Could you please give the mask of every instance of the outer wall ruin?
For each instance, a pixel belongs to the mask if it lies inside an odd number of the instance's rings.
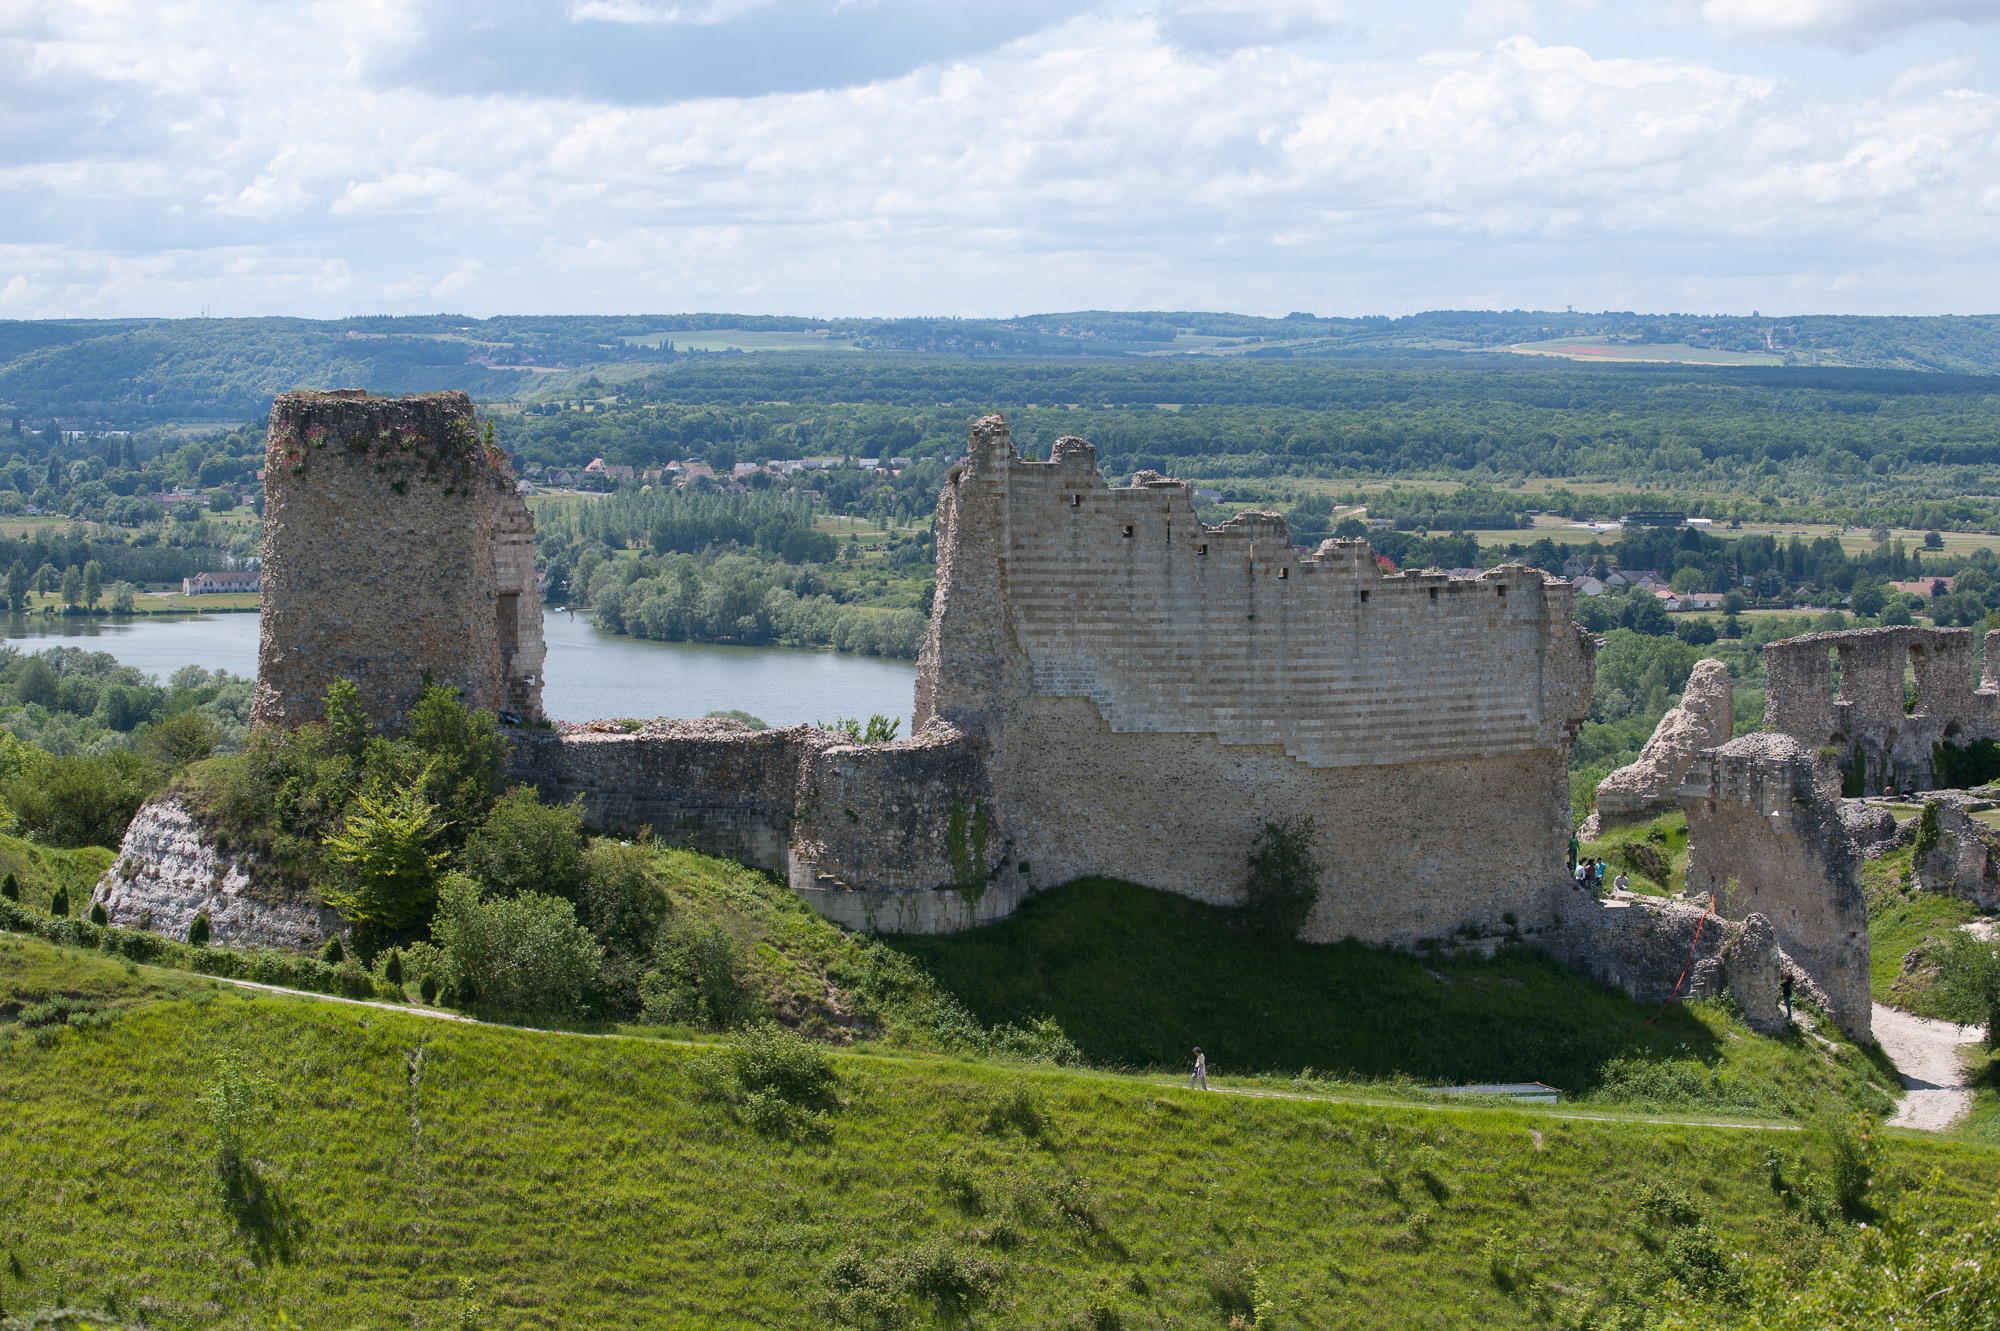
[[[1366,542],[1323,542],[1314,560],[1299,557],[1277,515],[1247,514],[1213,529],[1196,519],[1190,487],[1142,474],[1131,488],[1106,487],[1087,441],[1061,439],[1048,463],[1020,460],[999,417],[976,425],[968,458],[940,498],[938,593],[918,677],[916,727],[946,720],[976,740],[983,755],[1000,880],[1034,888],[1089,874],[1113,875],[1218,903],[1238,901],[1250,844],[1265,819],[1311,814],[1328,874],[1305,937],[1396,943],[1443,936],[1464,923],[1546,922],[1557,905],[1569,828],[1567,749],[1590,701],[1594,669],[1590,643],[1570,621],[1569,585],[1508,565],[1474,579],[1382,572]],[[847,919],[839,898],[814,904]]]
[[[471,705],[538,719],[545,648],[533,560],[533,524],[502,455],[491,454],[480,438],[470,399],[460,391],[389,400],[347,390],[282,394],[274,404],[267,437],[261,642],[252,725],[293,725],[318,716],[326,689],[338,678],[354,679],[372,720],[393,729],[424,690],[427,671],[433,682],[458,685]]]
[[[1764,656],[1768,677],[1765,729],[1794,737],[1810,749],[1833,748],[1843,769],[1861,769],[1862,794],[1878,794],[1891,782],[1900,790],[1935,788],[1933,745],[1965,745],[1982,738],[2000,739],[2000,629],[1986,634],[1984,677],[1976,690],[1971,679],[1971,633],[1963,628],[1889,627],[1808,634],[1768,644]],[[1906,711],[1906,674],[1915,675],[1915,703]],[[1836,693],[1832,662],[1838,656],[1840,682]]]

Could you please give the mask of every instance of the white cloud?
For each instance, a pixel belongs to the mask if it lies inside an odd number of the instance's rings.
[[[383,77],[381,59],[439,13],[420,0],[289,10],[247,5],[236,25],[125,0],[95,0],[88,8],[40,10],[41,37],[14,51],[4,113],[24,124],[51,100],[69,121],[106,126],[0,162],[0,204],[11,218],[0,305],[8,314],[349,313],[368,309],[502,311],[733,309],[838,313],[1003,313],[1094,306],[1379,312],[1438,306],[1964,309],[2000,280],[1988,238],[2000,199],[2000,100],[1975,88],[1962,57],[1908,70],[1865,94],[1725,71],[1686,57],[1618,60],[1521,36],[1475,45],[1453,24],[1418,58],[1358,58],[1284,35],[1354,21],[1336,6],[1223,0],[1093,13],[1035,35],[860,83],[661,103],[491,87],[472,92]],[[1191,41],[1190,15],[1229,24],[1230,41]]]
[[[2000,8],[1991,0],[1702,0],[1701,16],[1715,33],[1729,39],[1772,40],[1799,40],[1855,48],[1872,46],[1893,39],[1916,27],[1943,20],[1957,20],[1967,23],[1989,23],[2000,19]]]

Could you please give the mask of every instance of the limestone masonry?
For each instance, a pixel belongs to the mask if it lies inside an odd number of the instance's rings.
[[[1932,769],[1934,744],[1965,745],[1980,739],[2000,738],[2000,629],[1986,634],[1983,679],[1975,690],[1971,677],[1971,633],[1963,628],[1889,627],[1802,635],[1767,645],[1764,655],[1768,678],[1765,729],[1792,736],[1811,749],[1833,748],[1843,769],[1861,769],[1864,794],[1878,794],[1891,782],[1900,790],[1929,789],[1939,784]],[[1916,696],[1906,711],[1906,672],[1914,672]],[[1835,692],[1832,660],[1839,661],[1839,687]]]
[[[252,725],[294,724],[317,716],[327,687],[340,677],[355,680],[372,719],[393,728],[431,680],[459,686],[471,705],[528,718],[539,718],[544,648],[535,574],[532,519],[514,486],[505,457],[482,443],[469,399],[460,391],[388,400],[349,390],[284,393],[274,403],[267,438],[261,641]]]
[[[1189,486],[1147,472],[1110,487],[1084,439],[1059,439],[1046,462],[1020,458],[1001,418],[982,418],[938,500],[938,589],[919,664],[912,738],[869,746],[811,726],[759,731],[729,721],[667,721],[575,733],[512,728],[511,774],[555,801],[579,798],[590,825],[637,830],[777,872],[821,913],[857,928],[948,931],[1003,917],[1034,891],[1089,874],[1111,875],[1222,905],[1240,901],[1251,842],[1268,819],[1311,815],[1325,874],[1303,937],[1385,944],[1522,936],[1641,997],[1733,990],[1767,1024],[1783,974],[1866,1030],[1866,940],[1833,768],[1813,748],[1776,734],[1730,743],[1728,676],[1707,662],[1606,807],[1636,817],[1678,799],[1690,809],[1693,902],[1594,901],[1568,880],[1568,750],[1592,697],[1594,647],[1571,620],[1570,584],[1512,564],[1469,578],[1383,570],[1366,541],[1328,541],[1304,555],[1278,515],[1248,511],[1217,527],[1198,520]],[[333,680],[354,678],[375,721],[393,731],[429,679],[459,685],[474,705],[537,719],[543,651],[530,517],[459,393],[386,400],[359,393],[295,393],[278,398],[270,429],[258,726],[289,726],[314,717]],[[227,936],[286,938],[328,924],[290,904],[250,902],[241,869],[213,850],[171,799],[144,811],[98,894],[120,923],[148,917],[178,932],[203,908]],[[1773,709],[1811,710],[1785,692],[1785,644],[1774,644]],[[1828,700],[1825,721],[1871,737],[1872,730]],[[1943,674],[1920,665],[1926,697],[1945,710]],[[1984,703],[1952,698],[1950,716],[1970,718]],[[1921,640],[1930,662],[1951,644]]]
[[[1586,840],[1617,826],[1646,821],[1680,808],[1680,790],[1684,776],[1701,751],[1728,742],[1733,724],[1733,689],[1726,664],[1713,658],[1696,662],[1679,705],[1665,713],[1636,761],[1609,774],[1597,787],[1596,810],[1580,833]]]

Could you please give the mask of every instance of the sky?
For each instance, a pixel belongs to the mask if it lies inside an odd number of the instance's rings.
[[[0,0],[0,317],[732,312],[990,317],[1087,308],[1394,315],[1439,308],[1901,314],[2000,312],[2000,0],[703,0]]]

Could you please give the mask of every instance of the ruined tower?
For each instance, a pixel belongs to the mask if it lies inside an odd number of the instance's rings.
[[[535,574],[532,518],[518,494],[505,456],[482,442],[470,400],[462,391],[380,399],[360,390],[284,393],[274,403],[267,438],[261,641],[252,725],[290,725],[317,718],[327,686],[342,677],[355,680],[371,719],[393,731],[430,681],[458,686],[469,705],[531,718],[540,717],[545,649]]]

